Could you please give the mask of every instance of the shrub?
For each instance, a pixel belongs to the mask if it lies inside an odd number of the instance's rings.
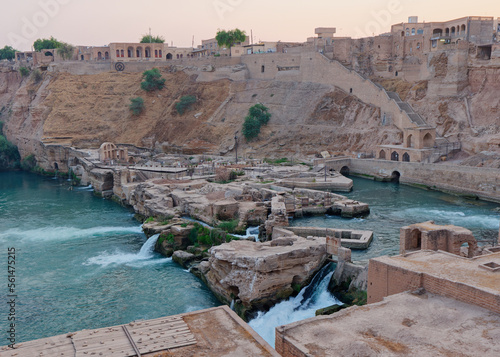
[[[31,77],[34,83],[39,83],[43,78],[43,76],[40,70],[36,69],[32,72]]]
[[[33,171],[37,164],[36,158],[35,158],[34,154],[31,154],[22,159],[21,164],[21,168],[24,170],[29,171]]]
[[[218,228],[225,231],[229,233],[235,233],[237,227],[239,223],[239,219],[233,219],[235,220],[225,221],[221,222],[217,227]]]
[[[190,110],[193,104],[196,103],[197,99],[196,97],[192,95],[187,95],[189,96],[185,96],[181,97],[180,101],[175,105],[177,112],[181,115],[183,115],[185,111],[186,111]]]
[[[141,114],[144,110],[144,101],[142,97],[138,97],[134,98],[131,98],[130,101],[129,108],[132,113],[137,116]]]
[[[248,114],[245,118],[243,125],[242,132],[246,139],[249,141],[257,137],[260,132],[261,126],[266,125],[269,121],[272,115],[268,112],[268,108],[263,105],[259,103],[250,108]]]
[[[20,73],[22,77],[28,76],[30,72],[30,70],[26,67],[20,67],[19,69],[19,73]]]
[[[143,222],[145,223],[149,223],[154,221],[156,219],[153,217],[149,217]]]
[[[146,91],[150,91],[159,90],[163,89],[165,85],[165,80],[166,79],[162,78],[160,71],[156,68],[153,68],[153,69],[143,72],[143,81],[141,84],[141,88]]]
[[[19,163],[20,155],[16,146],[10,142],[2,135],[0,135],[0,169],[9,169],[13,168],[18,167]]]

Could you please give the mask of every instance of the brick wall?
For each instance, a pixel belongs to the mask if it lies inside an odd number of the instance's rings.
[[[275,338],[275,348],[278,353],[283,357],[307,357],[310,356],[301,351],[296,347],[289,341],[284,337],[282,333],[283,331],[276,327]]]

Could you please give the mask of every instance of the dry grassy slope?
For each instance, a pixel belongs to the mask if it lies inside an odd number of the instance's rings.
[[[173,145],[182,145],[198,136],[196,130],[215,110],[227,96],[230,82],[224,80],[210,83],[196,83],[183,72],[171,73],[163,71],[163,75],[166,80],[166,88],[159,92],[147,93],[140,89],[141,74],[119,73],[114,72],[83,76],[76,76],[65,73],[59,74],[52,82],[48,88],[50,92],[44,104],[52,109],[44,124],[44,138],[65,137],[72,137],[72,144],[83,147],[90,146],[96,147],[105,141],[134,144],[140,146],[151,146],[156,142],[168,142]],[[174,111],[174,105],[182,96],[188,94],[196,95],[198,99],[193,111],[181,117]],[[129,110],[130,98],[139,96],[144,97],[146,111],[139,116],[133,116]],[[198,119],[194,118],[193,113],[204,112]],[[205,143],[208,147],[216,145],[214,141]],[[208,139],[213,139],[209,134]]]

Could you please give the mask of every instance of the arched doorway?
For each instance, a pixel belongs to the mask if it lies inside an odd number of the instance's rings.
[[[404,162],[410,162],[410,156],[409,154],[405,152],[403,155],[402,160]]]
[[[409,237],[409,241],[406,242],[406,249],[411,250],[420,250],[422,245],[421,242],[421,237],[422,233],[419,229],[415,229],[410,233]]]
[[[146,58],[150,58],[151,56],[151,51],[150,47],[146,47],[145,50],[145,56]]]
[[[429,133],[428,133],[424,136],[423,141],[423,146],[427,148],[435,146],[434,145],[434,141],[432,135]]]
[[[55,170],[59,170],[59,168],[58,163],[54,163],[54,168]]]
[[[399,183],[401,174],[397,171],[394,171],[391,175],[391,182]]]
[[[173,57],[172,53],[168,53],[166,56],[167,61],[168,60],[171,60]]]
[[[97,56],[97,60],[102,60],[102,53],[100,52],[98,52]]]
[[[105,60],[109,60],[109,52],[106,51],[105,54]]]
[[[379,159],[381,159],[385,160],[386,158],[386,154],[384,150],[381,150],[379,153]]]
[[[127,56],[128,58],[132,58],[133,57],[134,49],[132,47],[128,47],[127,52]]]
[[[399,161],[399,154],[395,151],[391,153],[391,160],[394,161]]]
[[[142,58],[143,56],[143,51],[142,47],[137,47],[136,50],[136,57],[138,58]]]
[[[84,58],[84,55],[81,55],[81,59],[83,62]]]
[[[407,136],[406,145],[409,148],[413,147],[412,140],[412,134],[410,134]]]
[[[348,166],[343,166],[340,171],[341,174],[345,176],[349,176],[350,172],[350,170]]]

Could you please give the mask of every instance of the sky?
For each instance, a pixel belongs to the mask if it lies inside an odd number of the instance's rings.
[[[194,37],[194,47],[200,44],[202,39],[213,38],[218,29],[228,29],[239,28],[253,35],[253,42],[264,41],[281,41],[304,42],[309,37],[313,37],[315,27],[337,27],[336,37],[348,36],[355,38],[375,35],[389,31],[391,24],[406,22],[409,16],[419,16],[419,22],[444,21],[466,16],[485,16],[500,17],[500,0],[476,0],[472,1],[448,0],[349,0],[345,1],[325,0],[140,0],[1,0],[0,19],[0,49],[7,45],[22,51],[30,50],[35,39],[52,36],[61,41],[76,45],[98,46],[107,45],[112,42],[138,42],[143,35],[148,33],[163,36],[168,44],[180,47],[192,47]]]

